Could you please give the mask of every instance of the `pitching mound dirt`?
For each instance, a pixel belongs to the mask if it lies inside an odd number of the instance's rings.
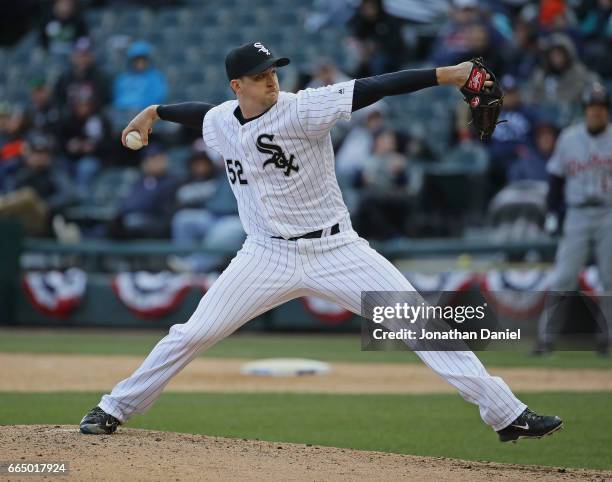
[[[36,477],[37,480],[145,480],[149,481],[190,480],[335,480],[418,480],[457,481],[502,480],[506,481],[600,480],[612,478],[612,472],[474,462],[442,458],[422,457],[315,446],[223,438],[122,428],[112,436],[80,435],[76,426],[20,426],[0,426],[0,444],[3,461],[41,462],[64,461],[68,463],[69,474],[61,477]],[[21,480],[12,475],[8,480]],[[31,476],[20,479],[32,480]]]

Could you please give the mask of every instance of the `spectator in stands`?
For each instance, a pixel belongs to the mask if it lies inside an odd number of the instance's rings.
[[[0,182],[3,173],[17,162],[22,152],[23,141],[27,130],[26,119],[22,108],[16,105],[11,105],[6,102],[0,103]]]
[[[137,41],[132,43],[127,52],[129,66],[127,71],[118,75],[114,82],[113,93],[113,106],[119,109],[142,109],[152,104],[161,104],[166,99],[167,91],[167,84],[164,74],[152,65],[150,44],[144,41]]]
[[[520,17],[514,22],[512,41],[508,48],[508,52],[506,55],[506,72],[511,74],[518,78],[525,79],[529,78],[538,63],[539,55],[537,41],[537,27],[533,21],[528,21]]]
[[[431,62],[438,65],[450,65],[464,60],[468,60],[473,49],[482,49],[479,45],[483,36],[480,30],[476,30],[473,26],[482,26],[485,30],[489,45],[493,45],[498,52],[504,44],[504,38],[486,20],[477,0],[453,0],[449,21],[441,28],[431,51],[430,58]]]
[[[174,194],[178,184],[177,179],[168,173],[168,156],[157,144],[150,144],[143,150],[143,159],[141,165],[141,175],[120,207],[118,215],[111,223],[108,233],[115,238],[167,238],[169,234],[171,210]]]
[[[361,175],[361,187],[360,200],[357,218],[357,229],[361,235],[369,239],[388,239],[407,234],[407,221],[410,215],[411,204],[420,191],[422,184],[422,174],[417,166],[412,165],[403,153],[399,151],[397,134],[393,130],[385,129],[376,136],[372,153],[367,159]]]
[[[328,26],[335,27],[344,26],[352,17],[357,6],[355,0],[335,0],[331,2],[327,0],[314,0],[308,10],[307,16],[304,22],[304,27],[307,32],[315,33]]]
[[[224,188],[227,184],[224,171],[218,170],[205,152],[201,151],[193,153],[189,160],[189,176],[177,190],[175,198],[176,211],[172,218],[172,240],[178,244],[223,248],[234,247],[239,248],[246,237],[237,213],[235,203],[223,201],[223,209],[219,209],[219,203],[224,195]],[[171,256],[168,260],[170,267],[176,271],[196,271],[205,272],[217,267],[224,261],[222,256],[199,253],[188,256]],[[234,211],[227,208],[234,204]]]
[[[433,24],[447,13],[449,6],[449,0],[437,0],[425,2],[421,0],[383,0],[383,4],[386,11],[392,15],[403,20],[407,20],[411,24]]]
[[[28,128],[40,131],[45,131],[53,135],[57,134],[61,115],[60,110],[53,100],[51,90],[44,77],[36,77],[30,81],[30,102],[25,113]]]
[[[496,75],[499,79],[505,73],[507,62],[503,55],[507,49],[500,49],[499,44],[492,42],[491,37],[494,30],[489,26],[483,23],[476,23],[469,25],[465,30],[467,52],[457,59],[458,61],[465,60],[476,57],[483,57],[487,65]]]
[[[15,216],[21,219],[29,233],[35,235],[39,234],[44,235],[48,233],[52,216],[61,213],[63,209],[72,204],[76,199],[73,187],[68,176],[59,166],[54,158],[55,140],[48,133],[33,131],[28,136],[23,148],[23,154],[15,170],[6,177],[4,184],[5,195],[0,198],[0,216],[5,215]]]
[[[7,46],[16,44],[23,36],[32,29],[32,20],[41,18],[43,11],[47,10],[44,4],[38,0],[23,0],[18,2],[14,2],[4,1],[0,2],[0,45]]]
[[[589,0],[581,2],[577,12],[580,20],[579,27],[579,32],[586,41],[584,51],[585,63],[591,68],[596,71],[603,77],[607,78],[612,77],[612,64],[609,60],[609,54],[612,47],[612,0]]]
[[[66,56],[70,54],[72,46],[77,39],[88,35],[88,29],[86,24],[80,14],[76,0],[54,0],[51,12],[43,22],[41,26],[40,36],[42,45],[51,55]]]
[[[317,88],[350,80],[348,76],[339,69],[332,60],[328,58],[317,60],[313,70],[313,76],[310,82],[306,86],[306,88]]]
[[[105,74],[99,69],[95,62],[95,58],[92,49],[91,40],[85,36],[77,40],[74,45],[72,51],[70,67],[60,75],[55,85],[54,90],[55,101],[62,106],[66,106],[71,104],[76,96],[86,88],[92,93],[97,107],[107,105],[110,101],[110,95],[109,80]]]
[[[378,102],[370,106],[363,109],[353,115],[353,121],[355,124],[349,132],[338,150],[336,156],[336,170],[338,178],[341,184],[353,184],[357,175],[364,169],[364,158],[372,151],[375,137],[384,128],[386,105],[382,102]]]
[[[543,121],[538,123],[534,130],[535,146],[520,146],[517,150],[517,159],[513,162],[508,171],[508,182],[511,183],[524,180],[546,181],[549,178],[546,170],[546,165],[553,152],[559,132],[553,123]]]
[[[349,47],[356,58],[355,78],[377,75],[396,70],[401,66],[404,53],[404,44],[401,32],[401,25],[399,21],[385,12],[381,0],[362,0],[361,4],[355,14],[348,23],[352,35],[349,39]]]
[[[10,119],[11,113],[11,106],[8,102],[4,101],[0,101],[0,146],[3,145],[7,138],[7,134],[8,124]]]
[[[350,80],[348,76],[341,71],[331,59],[327,58],[323,58],[315,62],[312,73],[312,77],[308,83],[299,89],[308,88],[316,88],[334,84]],[[336,149],[350,129],[350,122],[345,120],[340,120],[331,132],[332,140],[332,144]]]
[[[90,89],[90,85],[84,83],[78,92],[74,92],[71,96],[70,115],[62,123],[60,127],[60,139],[62,151],[70,162],[70,167],[80,194],[86,196],[96,173],[98,172],[109,151],[110,124],[103,114],[97,109],[94,94]]]
[[[540,31],[545,36],[556,33],[566,34],[572,39],[574,43],[581,47],[581,39],[578,32],[575,28],[575,15],[567,0],[540,0],[539,5],[538,19]]]
[[[517,79],[510,75],[505,75],[500,80],[501,86],[504,91],[504,104],[499,119],[506,121],[497,126],[491,139],[486,145],[488,149],[491,161],[490,172],[493,192],[495,192],[506,184],[508,169],[517,157],[519,148],[530,148],[533,144],[532,132],[538,115],[537,106],[527,106],[522,103]]]
[[[526,100],[531,103],[543,103],[556,106],[561,113],[579,110],[581,94],[587,86],[597,80],[597,75],[587,69],[577,56],[574,44],[566,34],[554,33],[544,42],[544,54],[540,64],[533,73],[524,91]]]

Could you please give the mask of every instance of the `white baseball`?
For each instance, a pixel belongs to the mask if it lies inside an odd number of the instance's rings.
[[[126,136],[126,146],[131,149],[133,150],[137,150],[142,148],[143,147],[143,143],[140,135],[138,131],[130,131]]]

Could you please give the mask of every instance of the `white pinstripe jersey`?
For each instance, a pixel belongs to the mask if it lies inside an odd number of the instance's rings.
[[[225,162],[228,178],[237,201],[240,217],[246,233],[288,238],[329,227],[349,216],[336,179],[330,130],[339,119],[351,119],[354,79],[322,88],[301,90],[297,94],[280,92],[277,103],[262,115],[242,125],[233,113],[239,104],[237,100],[227,101],[209,110],[203,120],[203,137],[206,144],[221,154]]]

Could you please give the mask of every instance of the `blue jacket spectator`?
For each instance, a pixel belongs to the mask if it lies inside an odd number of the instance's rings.
[[[478,0],[453,0],[449,21],[439,29],[437,38],[431,50],[430,57],[431,62],[438,65],[451,65],[469,59],[475,50],[485,50],[481,48],[483,33],[484,28],[485,46],[495,46],[495,49],[489,48],[488,56],[500,51],[505,43],[504,39],[498,31],[486,20]],[[491,65],[491,59],[487,58],[487,63],[496,73],[500,72],[497,64],[501,65],[501,62],[493,62],[497,65]]]
[[[120,207],[118,216],[111,224],[109,228],[111,236],[118,238],[163,238],[169,236],[171,210],[178,181],[177,179],[168,173],[168,155],[155,144],[150,144],[143,152],[144,157],[141,164],[142,176],[133,186],[129,194]]]
[[[533,180],[546,181],[548,178],[546,167],[547,162],[554,150],[559,131],[552,123],[543,122],[538,124],[535,130],[535,146],[530,148],[523,146],[518,149],[518,156],[516,160],[510,167],[508,171],[508,180],[510,183],[524,180]]]
[[[513,35],[506,54],[506,72],[513,75],[518,78],[528,79],[537,66],[539,61],[538,38],[538,32],[537,25],[532,21],[528,21],[520,18],[513,24]]]
[[[502,76],[501,84],[505,94],[503,107],[499,118],[506,121],[497,126],[491,140],[487,146],[493,163],[504,170],[516,159],[518,146],[531,146],[533,142],[532,133],[537,115],[536,107],[529,107],[522,104],[516,79],[510,75]]]
[[[151,65],[151,46],[145,41],[136,41],[129,48],[127,54],[129,65],[128,71],[119,74],[114,83],[113,96],[113,103],[116,108],[123,109],[143,109],[149,105],[163,103],[167,95],[167,82],[162,72]]]
[[[175,190],[177,186],[177,179],[167,173],[167,155],[156,146],[152,145],[147,148],[142,164],[142,176],[135,184],[120,210],[122,215],[138,212],[152,215],[156,215],[160,214],[172,204]]]

